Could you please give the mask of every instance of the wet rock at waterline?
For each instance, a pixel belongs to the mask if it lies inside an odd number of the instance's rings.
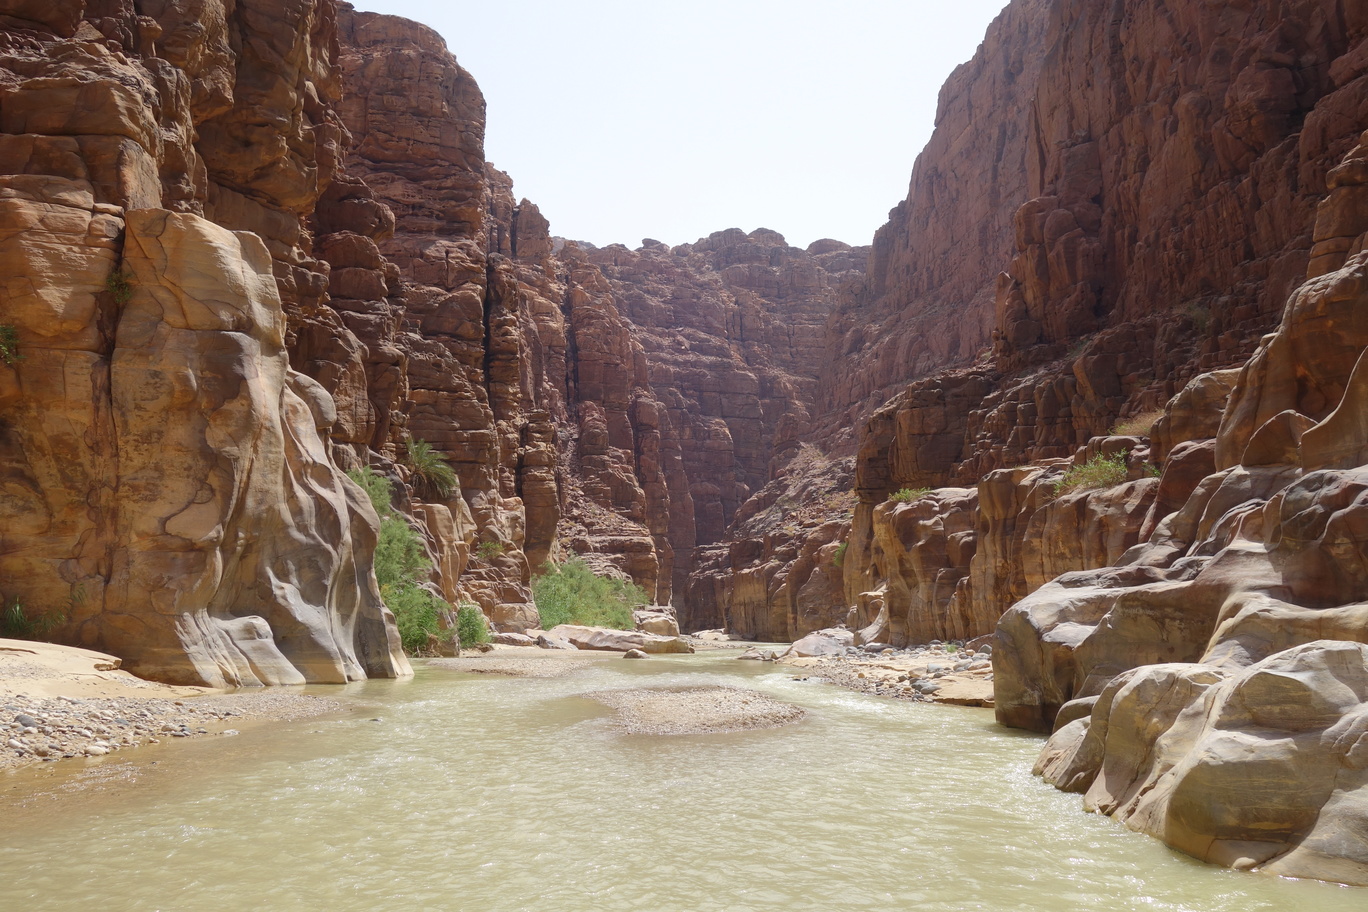
[[[1202,664],[1147,665],[1117,676],[1097,698],[1088,715],[1062,726],[1051,738],[1036,770],[1062,789],[1083,792],[1086,808],[1111,815],[1200,859],[1230,866],[1261,869],[1277,874],[1368,884],[1368,708],[1368,645],[1339,641],[1315,641],[1281,652],[1238,672]]]
[[[498,645],[533,647],[537,646],[537,640],[528,635],[519,633],[507,633],[497,632],[491,635],[491,642]]]
[[[678,637],[680,632],[675,609],[670,606],[651,606],[646,608],[638,609],[633,612],[634,622],[637,629],[643,632],[655,635],[669,637]]]

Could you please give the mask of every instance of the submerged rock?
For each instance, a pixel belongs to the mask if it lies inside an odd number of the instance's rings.
[[[560,625],[547,632],[546,638],[566,641],[578,649],[625,652],[631,649],[638,649],[647,653],[658,654],[671,653],[694,653],[694,647],[684,637],[667,637],[641,632],[572,625]]]
[[[649,689],[600,692],[588,695],[615,710],[617,724],[628,733],[666,735],[722,733],[776,727],[800,721],[807,713],[802,708],[777,701],[759,692],[729,687],[705,687],[676,689]]]

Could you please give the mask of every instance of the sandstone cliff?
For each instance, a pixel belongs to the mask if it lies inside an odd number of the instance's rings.
[[[1206,421],[1222,406],[1231,378],[1218,369],[1238,367],[1281,313],[1281,303],[1308,271],[1324,270],[1332,253],[1344,251],[1343,226],[1316,227],[1316,212],[1331,173],[1365,124],[1365,95],[1357,77],[1363,34],[1342,3],[1259,4],[1246,15],[1214,15],[1200,4],[1135,2],[1117,17],[1100,3],[1055,3],[1048,12],[1038,73],[1031,94],[1026,195],[1015,215],[1014,251],[997,280],[993,347],[978,363],[919,379],[869,418],[861,430],[856,486],[861,502],[855,511],[845,583],[846,603],[890,604],[896,637],[972,636],[986,633],[1004,608],[1062,571],[1105,565],[1139,540],[1155,494],[1173,510],[1200,476],[1200,456],[1184,452],[1184,483],[1143,481],[1139,464],[1131,465],[1136,488],[1123,495],[1078,495],[1067,510],[1049,496],[1060,474],[1012,467],[1091,458],[1085,446],[1131,415],[1147,415],[1130,433],[1148,433],[1153,408],[1180,396],[1156,432],[1154,461],[1165,461],[1179,441],[1170,430]],[[890,535],[907,510],[878,507],[892,492],[977,483],[978,521],[964,531],[961,556],[942,567],[908,567]],[[1039,537],[1068,529],[1082,540],[1052,550]],[[1168,64],[1149,67],[1130,50],[1143,46]],[[1142,457],[1139,439],[1109,446]],[[923,617],[904,631],[898,619]],[[886,600],[860,595],[888,590]]]
[[[1185,473],[1183,452],[1203,452],[1205,474],[1176,511],[1151,524],[1152,533],[1108,566],[1063,574],[1015,605],[1002,620],[995,657],[999,718],[1007,724],[1054,731],[1039,769],[1059,787],[1086,793],[1086,804],[1203,859],[1286,874],[1368,884],[1368,844],[1362,837],[1368,678],[1368,631],[1364,615],[1364,468],[1368,455],[1364,418],[1365,353],[1368,349],[1368,210],[1347,202],[1368,176],[1368,135],[1331,176],[1332,189],[1317,217],[1317,235],[1336,233],[1349,242],[1317,259],[1308,281],[1290,297],[1280,330],[1265,339],[1237,377],[1215,435],[1176,447],[1164,473]],[[1256,810],[1239,799],[1253,787],[1262,795]]]
[[[515,202],[510,179],[483,161],[483,101],[478,88],[433,32],[406,20],[352,11],[343,5],[340,20],[345,98],[338,110],[351,138],[340,205],[319,209],[320,257],[347,256],[375,241],[369,280],[350,260],[332,260],[332,304],[369,349],[377,341],[396,349],[379,370],[365,364],[373,409],[390,436],[348,440],[402,462],[404,439],[422,439],[451,456],[461,487],[445,507],[455,515],[470,512],[454,595],[475,599],[498,626],[512,630],[536,625],[525,586],[545,561],[578,552],[601,570],[630,576],[660,603],[683,602],[695,545],[720,541],[736,508],[769,480],[770,462],[808,429],[823,327],[842,281],[863,271],[865,252],[831,240],[798,251],[775,232],[729,230],[675,249],[649,240],[636,252],[617,245],[602,249],[552,238],[549,221],[527,200]],[[343,375],[340,359],[310,358],[318,377]],[[394,269],[390,304],[382,304],[384,268]],[[369,210],[393,212],[393,226]]]
[[[327,3],[213,5],[36,3],[13,0],[0,8],[0,258],[5,264],[0,317],[13,334],[15,352],[0,368],[3,433],[0,586],[10,603],[65,616],[64,638],[122,656],[137,673],[175,682],[225,684],[336,682],[409,671],[370,570],[378,519],[361,491],[344,476],[329,452],[328,435],[340,419],[331,397],[287,360],[288,315],[317,301],[326,274],[307,255],[306,219],[335,165],[339,128],[324,103],[337,91],[333,7]]]
[[[143,674],[223,683],[295,681],[297,665],[311,681],[404,671],[368,570],[375,518],[340,472],[370,464],[396,484],[395,507],[425,533],[435,565],[431,583],[448,601],[474,600],[504,630],[536,626],[527,583],[545,561],[581,552],[599,569],[632,577],[659,602],[684,601],[696,546],[720,542],[734,513],[809,432],[827,318],[844,281],[862,275],[867,251],[829,240],[798,251],[772,231],[722,231],[693,245],[594,248],[552,239],[548,222],[483,156],[484,102],[478,87],[429,28],[324,0],[275,7],[65,2],[52,11],[18,0],[3,6],[3,118],[11,275],[4,322],[16,330],[20,360],[6,366],[10,432],[8,528],[0,592],[30,609],[70,614],[62,637],[122,653]],[[407,450],[425,441],[455,468],[458,489],[441,498],[414,477]],[[86,351],[94,366],[84,394],[41,353]],[[155,570],[118,570],[125,548],[158,554]],[[168,357],[181,359],[165,388],[148,386]],[[306,573],[296,565],[317,547],[332,555]],[[228,409],[216,425],[189,418]],[[143,517],[118,503],[136,493]],[[188,333],[173,345],[160,323]],[[138,476],[174,465],[141,487]]]

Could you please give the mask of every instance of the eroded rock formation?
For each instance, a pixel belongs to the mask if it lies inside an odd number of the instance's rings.
[[[1087,804],[1203,859],[1286,874],[1368,883],[1368,840],[1364,840],[1361,793],[1368,712],[1365,609],[1364,462],[1368,454],[1363,418],[1364,313],[1368,298],[1368,254],[1356,253],[1339,270],[1312,277],[1291,299],[1280,331],[1266,339],[1239,376],[1213,441],[1216,464],[1179,510],[1158,522],[1149,538],[1108,567],[1063,575],[1020,602],[1003,618],[995,660],[999,718],[1008,724],[1054,732],[1040,768],[1062,788],[1087,792]],[[1232,797],[1253,788],[1262,794],[1257,814]],[[1299,360],[1302,345],[1325,353],[1313,367]],[[1363,235],[1347,251],[1363,249]]]
[[[847,601],[881,587],[925,591],[925,585],[899,571],[900,554],[873,563],[877,505],[897,490],[980,484],[983,507],[977,533],[986,558],[957,595],[937,609],[941,633],[981,634],[1001,610],[1062,570],[1103,566],[1139,538],[1151,506],[1143,498],[1106,508],[1077,505],[1078,518],[1066,520],[1058,506],[1040,514],[1043,502],[1019,467],[1064,460],[1087,461],[1089,440],[1110,434],[1117,423],[1179,397],[1153,430],[1155,460],[1166,465],[1179,443],[1208,436],[1239,366],[1278,317],[1282,303],[1308,270],[1324,272],[1352,243],[1353,216],[1316,216],[1335,199],[1336,214],[1354,208],[1341,160],[1368,119],[1361,70],[1362,27],[1338,1],[1291,7],[1279,2],[1261,4],[1247,16],[1214,16],[1196,3],[1134,3],[1117,19],[1095,2],[1056,3],[1049,10],[1025,143],[1030,147],[1026,199],[1015,213],[1014,251],[997,280],[993,347],[978,364],[917,379],[864,423],[855,485],[860,498],[850,545],[861,555],[846,580]],[[1042,564],[1044,576],[1027,577],[1017,553],[1067,526],[1087,535],[1098,522],[1119,522],[1128,532],[1109,531],[1105,548]],[[1182,468],[1160,489],[1161,507],[1170,511],[1210,454],[1183,453]],[[1138,67],[1123,47],[1163,48],[1170,67]],[[1138,440],[1122,447],[1139,455]]]

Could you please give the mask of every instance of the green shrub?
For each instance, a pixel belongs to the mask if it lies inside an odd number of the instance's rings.
[[[561,566],[547,564],[543,574],[533,581],[532,588],[542,627],[548,629],[563,624],[571,624],[619,629],[634,629],[633,609],[647,604],[648,600],[645,592],[633,583],[596,575],[580,558],[574,557]]]
[[[106,280],[106,289],[116,305],[123,307],[131,301],[132,293],[131,276],[121,268],[112,271]]]
[[[78,582],[72,585],[69,596],[62,607],[48,609],[35,615],[24,609],[20,600],[16,599],[6,608],[0,609],[0,637],[41,641],[48,641],[54,632],[64,625],[86,601],[86,590],[83,583]]]
[[[464,604],[459,607],[457,614],[457,631],[461,647],[465,648],[484,643],[489,642],[490,636],[484,616],[477,606],[469,604]]]
[[[1127,452],[1123,451],[1111,456],[1095,456],[1083,465],[1074,465],[1059,479],[1054,484],[1054,491],[1056,495],[1075,490],[1098,489],[1111,487],[1124,483],[1128,478]]]
[[[457,487],[457,476],[444,455],[433,449],[431,445],[420,439],[413,439],[408,444],[406,450],[406,463],[411,473],[410,478],[419,497],[426,501],[445,501]]]
[[[476,549],[477,557],[488,561],[504,553],[505,547],[503,543],[499,541],[486,541],[479,544]]]
[[[1182,312],[1192,322],[1194,330],[1200,334],[1206,334],[1211,324],[1211,311],[1209,305],[1197,302],[1191,302],[1183,308]]]
[[[374,471],[370,466],[364,466],[359,469],[351,470],[347,472],[348,477],[363,488],[374,508],[382,519],[393,514],[390,497],[391,487],[389,480]]]
[[[0,359],[6,366],[12,366],[23,358],[18,349],[18,335],[16,326],[8,324],[0,324]]]
[[[914,488],[903,488],[888,497],[892,501],[902,503],[913,501],[931,492],[932,489],[928,487]]]
[[[443,635],[441,620],[443,611],[448,607],[445,601],[415,584],[397,587],[381,585],[381,596],[394,615],[404,651],[410,655],[424,655],[433,653],[433,640],[440,640]]]
[[[382,598],[394,615],[405,652],[412,655],[428,653],[433,639],[442,636],[441,617],[448,604],[419,585],[431,568],[421,536],[405,519],[394,511],[390,504],[391,491],[390,482],[367,466],[347,474],[365,490],[381,520],[374,560],[374,570]]]
[[[849,544],[848,541],[840,544],[833,556],[832,561],[833,566],[840,568],[843,566],[844,558]]]

